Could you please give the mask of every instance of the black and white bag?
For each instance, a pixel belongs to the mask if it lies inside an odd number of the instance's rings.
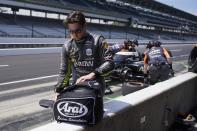
[[[57,98],[57,100],[54,105],[53,109],[55,120],[58,122],[65,122],[83,125],[93,125],[95,124],[102,119],[103,115],[103,99],[101,94],[100,89],[101,88],[99,83],[92,81],[88,81],[90,82],[86,82],[86,84],[76,85],[71,86],[62,91]]]

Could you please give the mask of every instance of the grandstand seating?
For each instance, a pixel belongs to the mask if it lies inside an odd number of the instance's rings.
[[[0,30],[7,33],[8,35],[12,36],[16,35],[17,36],[25,36],[23,37],[27,36],[30,36],[31,34],[32,33],[28,30],[17,25],[7,25],[9,26],[5,25],[0,25]]]
[[[61,38],[65,37],[65,30],[63,26],[62,27],[62,22],[61,20],[57,20],[45,18],[32,17],[26,16],[18,16],[14,17],[14,15],[2,14],[0,14],[0,20],[1,18],[0,25],[0,37],[29,37],[40,37],[45,37],[56,38],[61,37]],[[161,39],[167,40],[170,39],[179,39],[179,34],[177,34],[173,33],[169,35],[169,33],[152,31],[132,28],[130,29],[123,27],[109,26],[105,25],[93,24],[88,24],[88,30],[93,33],[100,34],[107,38],[121,38],[126,39],[124,38],[137,39],[157,39],[159,34]],[[187,36],[189,37],[184,37],[187,39],[194,39],[193,37]],[[66,35],[68,35],[67,29],[66,31]],[[32,32],[32,28],[33,30],[33,35]]]
[[[185,20],[180,20],[179,18],[152,11],[146,11],[142,9],[135,8],[135,6],[123,5],[117,3],[111,2],[102,1],[82,0],[28,0],[12,0],[14,1],[27,2],[35,4],[43,5],[61,8],[76,9],[80,8],[80,10],[84,10],[97,13],[107,12],[108,15],[120,14],[117,16],[136,19],[137,24],[153,26],[158,27],[164,27],[168,28],[177,29],[185,23],[189,22]],[[33,35],[35,37],[65,37],[65,30],[62,25],[62,22],[59,20],[50,19],[33,17],[21,16],[14,17],[13,15],[0,14],[0,36],[7,36],[30,37]],[[126,28],[118,27],[111,27],[102,25],[90,24],[89,31],[101,34],[108,38],[121,38],[130,37],[144,39],[155,39],[159,36],[154,32],[156,31],[151,31],[144,33],[144,30],[140,29],[134,31],[130,29],[130,30],[125,31]],[[170,39],[166,33],[159,32],[161,39]],[[191,26],[193,30],[197,30],[197,24],[191,23],[188,25]],[[179,39],[179,34],[175,34],[172,38],[175,39]],[[33,34],[32,32],[33,29]]]
[[[191,23],[189,19],[189,21],[168,15],[163,15],[163,13],[156,13],[153,11],[146,11],[141,9],[135,8],[134,7],[134,6],[123,5],[116,3],[112,2],[87,0],[41,0],[13,0],[16,1],[28,2],[41,5],[45,5],[55,7],[65,8],[74,10],[79,9],[83,11],[91,12],[97,14],[98,12],[101,14],[106,14],[107,11],[107,15],[119,16],[120,17],[129,18],[133,17],[139,19],[139,23],[137,24],[141,24],[141,23],[149,25],[154,25],[161,26],[159,27],[165,26],[169,28],[177,28],[180,26],[185,24],[186,23],[190,23],[190,27],[196,27],[191,29],[193,29],[197,28],[197,24],[195,23]],[[143,21],[144,19],[145,17],[147,20],[148,21]],[[153,20],[154,18],[154,22]]]

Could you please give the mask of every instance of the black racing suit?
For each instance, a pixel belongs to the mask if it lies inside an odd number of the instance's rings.
[[[58,93],[62,91],[65,87],[69,86],[69,80],[71,76],[71,72],[72,74],[73,84],[75,83],[77,79],[92,72],[96,74],[95,80],[101,84],[103,88],[102,87],[101,92],[104,92],[105,86],[104,76],[108,74],[114,68],[114,64],[111,52],[105,47],[107,47],[105,39],[101,36],[92,35],[88,33],[87,34],[82,40],[78,41],[73,40],[73,39],[63,45],[62,49],[60,73],[58,78],[58,82],[55,87],[55,91]]]

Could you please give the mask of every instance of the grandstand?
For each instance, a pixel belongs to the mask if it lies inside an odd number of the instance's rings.
[[[62,25],[62,20],[61,16],[64,16],[64,19],[72,10],[80,10],[84,12],[87,18],[89,24],[88,29],[91,32],[101,34],[108,38],[122,38],[149,39],[161,39],[168,40],[172,39],[191,40],[197,40],[197,17],[185,12],[163,4],[153,0],[152,1],[140,0],[124,0],[118,1],[94,0],[7,0],[5,1],[0,1],[0,37],[33,37],[46,38],[44,37],[53,38],[62,38],[68,36],[67,29],[64,29]],[[20,10],[29,10],[29,15],[24,16],[24,15],[19,14]],[[39,17],[32,14],[37,11],[44,13],[44,17]],[[56,18],[52,18],[46,17],[51,13],[58,15]],[[3,9],[5,8],[11,10],[11,13]]]

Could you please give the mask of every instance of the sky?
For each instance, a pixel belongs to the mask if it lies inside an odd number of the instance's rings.
[[[192,14],[197,16],[197,0],[155,0],[165,4],[172,6],[175,8],[177,8]]]

